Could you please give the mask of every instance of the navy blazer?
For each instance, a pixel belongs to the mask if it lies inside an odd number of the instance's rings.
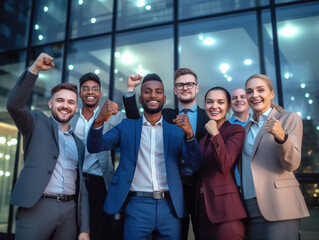
[[[87,145],[89,153],[95,153],[100,151],[109,150],[120,146],[120,160],[119,165],[111,181],[108,194],[105,202],[104,211],[110,214],[114,214],[118,212],[123,205],[128,196],[133,179],[137,162],[142,129],[142,117],[136,120],[134,119],[125,119],[118,125],[113,128],[108,132],[102,135],[103,128],[97,129],[91,128],[88,135]],[[188,141],[184,141],[184,133],[181,128],[168,123],[163,119],[163,129],[164,153],[169,190],[173,205],[178,218],[184,217],[186,212],[183,196],[183,191],[180,173],[180,169],[181,159],[183,158],[190,168],[194,170],[198,169],[200,160],[201,153],[196,140]]]
[[[197,107],[197,116],[196,137],[198,143],[207,133],[207,131],[205,127],[205,124],[210,120],[207,115],[204,109]],[[129,97],[123,97],[123,101],[126,113],[127,118],[132,119],[137,119],[140,117],[138,108],[137,107],[135,93],[133,96]],[[174,120],[179,113],[179,112],[178,108],[173,109],[169,108],[165,108],[163,109],[162,110],[162,114],[165,121],[173,124],[173,118]]]
[[[38,76],[31,73],[26,70],[20,77],[16,84],[10,93],[7,103],[7,109],[23,137],[24,162],[24,166],[16,183],[13,190],[11,200],[11,204],[26,208],[30,208],[34,206],[40,198],[48,184],[50,180],[59,156],[58,133],[58,127],[52,118],[47,117],[44,113],[38,110],[32,111],[27,107],[26,103],[31,93],[36,80]],[[78,150],[78,173],[76,194],[78,195],[77,200],[77,205],[78,211],[77,222],[80,228],[80,232],[89,232],[89,208],[87,191],[82,173],[83,160],[85,147],[82,141],[76,135],[72,133]]]

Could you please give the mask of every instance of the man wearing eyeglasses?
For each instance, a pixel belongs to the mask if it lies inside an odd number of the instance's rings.
[[[205,128],[205,125],[209,120],[204,109],[197,106],[196,99],[196,95],[199,90],[197,76],[190,68],[179,68],[174,75],[174,92],[178,99],[178,107],[174,109],[166,108],[162,110],[163,117],[168,123],[173,123],[173,119],[175,119],[177,115],[186,113],[188,116],[194,133],[198,142],[201,138],[205,136],[207,132]],[[191,215],[194,233],[196,240],[196,226],[194,226],[195,196],[196,196],[195,189],[195,179],[193,171],[188,168],[182,161],[181,171],[185,200],[188,213],[187,217],[183,219],[181,239],[183,240],[187,240],[189,228],[189,215]],[[136,74],[129,77],[128,80],[127,90],[123,98],[127,118],[136,119],[140,117],[138,109],[136,104],[135,93],[134,91],[136,86],[140,84],[142,77]]]
[[[88,191],[89,195],[90,217],[90,236],[91,240],[110,239],[115,239],[115,225],[116,223],[113,216],[108,215],[103,211],[103,207],[106,196],[109,183],[113,175],[114,169],[110,151],[105,151],[94,154],[89,154],[86,148],[83,169],[83,173]],[[76,113],[70,123],[74,128],[75,133],[86,145],[88,132],[94,120],[98,115],[100,111],[99,102],[102,95],[100,79],[96,74],[90,72],[85,74],[79,79],[80,87],[79,97],[82,99],[82,107],[79,112]],[[122,121],[124,114],[119,111],[116,115],[112,115],[109,121],[104,123],[104,132],[106,132]]]

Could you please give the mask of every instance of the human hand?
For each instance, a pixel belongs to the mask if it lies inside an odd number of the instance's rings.
[[[127,85],[127,92],[134,92],[136,86],[138,86],[141,82],[143,77],[139,74],[135,73],[137,74],[133,74],[129,75]]]
[[[53,62],[54,58],[45,53],[41,53],[37,58],[33,64],[29,67],[29,71],[36,75],[41,71],[45,71],[49,70],[53,68],[55,64]]]
[[[267,118],[267,120],[265,124],[265,128],[267,132],[273,135],[275,139],[279,142],[283,142],[285,139],[285,132],[282,128],[280,122],[274,117],[270,118]]]
[[[79,234],[78,239],[79,240],[90,240],[89,234],[85,232],[83,232]]]
[[[186,138],[190,138],[194,137],[194,135],[189,119],[187,114],[179,114],[181,115],[177,115],[176,117],[173,121],[177,126],[181,127],[184,132],[186,136]]]
[[[117,103],[110,101],[112,100],[107,100],[104,104],[97,118],[95,119],[93,127],[96,128],[97,128],[103,125],[104,123],[105,122],[109,120],[112,115],[116,115],[118,111],[119,107]]]
[[[205,128],[210,135],[214,136],[218,134],[219,133],[216,121],[214,120],[210,120],[205,124]]]

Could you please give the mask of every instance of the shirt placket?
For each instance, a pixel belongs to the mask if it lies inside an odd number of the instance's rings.
[[[158,190],[158,184],[156,174],[156,168],[155,164],[156,164],[155,160],[156,142],[156,130],[155,126],[151,126],[151,167],[152,179],[154,192]]]

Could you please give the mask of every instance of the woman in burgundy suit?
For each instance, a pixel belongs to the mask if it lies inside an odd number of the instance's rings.
[[[202,159],[200,173],[200,183],[198,213],[199,240],[210,239],[222,240],[229,239],[235,240],[244,238],[245,228],[241,219],[246,218],[246,213],[243,206],[242,201],[235,182],[234,174],[234,170],[237,158],[241,152],[245,138],[245,132],[243,127],[239,125],[229,123],[226,119],[226,114],[230,108],[230,95],[228,91],[221,87],[213,87],[205,94],[205,107],[206,113],[210,119],[205,126],[208,133],[199,143],[202,153]]]

